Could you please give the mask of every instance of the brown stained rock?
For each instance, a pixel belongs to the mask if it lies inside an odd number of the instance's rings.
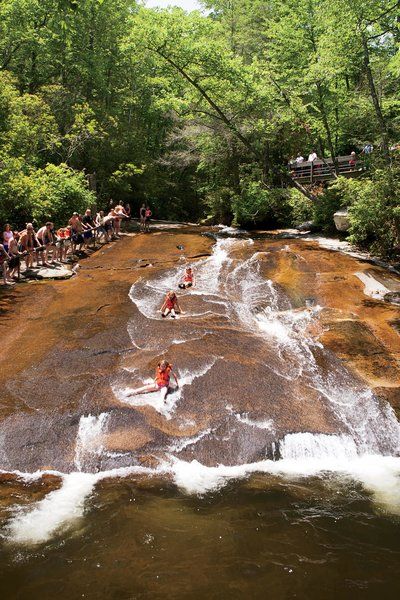
[[[12,482],[14,482],[19,479],[18,478],[17,474],[10,472],[3,472],[5,473],[0,473],[0,485]]]
[[[329,329],[322,335],[321,340],[325,346],[331,348],[337,355],[346,360],[358,374],[368,381],[372,382],[376,385],[379,381],[383,382],[395,382],[400,380],[400,373],[396,359],[391,354],[385,346],[373,334],[366,324],[359,321],[349,320],[343,320],[328,323]]]
[[[50,485],[54,485],[54,489],[55,489],[61,485],[61,477],[52,473],[44,473],[42,476],[42,483],[47,486]],[[53,468],[49,467],[43,467],[39,470],[47,471],[45,470],[50,470]]]
[[[374,389],[374,393],[383,401],[388,402],[392,406],[397,417],[400,421],[400,387],[378,387]]]
[[[48,465],[67,471],[74,469],[74,452],[80,417],[110,412],[103,443],[110,452],[127,453],[126,464],[156,465],[174,443],[180,458],[200,460],[206,464],[247,462],[265,457],[272,442],[289,432],[310,431],[335,434],[342,426],[307,377],[296,371],[296,358],[290,350],[242,329],[224,311],[193,320],[164,321],[144,318],[128,297],[130,286],[141,277],[145,281],[180,263],[182,252],[176,245],[183,245],[187,257],[209,255],[213,241],[182,227],[155,235],[135,235],[106,247],[86,260],[83,271],[71,280],[22,287],[10,292],[10,301],[3,300],[0,309],[10,318],[2,330],[2,355],[0,359],[0,384],[3,390],[0,420],[7,433],[7,468],[23,467],[32,470]],[[369,384],[385,389],[399,381],[396,359],[400,356],[399,335],[390,323],[398,319],[398,308],[377,300],[366,304],[362,285],[352,273],[366,268],[355,259],[322,249],[310,242],[279,240],[257,240],[253,246],[243,243],[232,253],[237,265],[258,251],[261,276],[274,280],[279,294],[288,297],[282,310],[303,306],[310,298],[323,307],[319,325],[307,335],[319,337],[328,350],[314,352],[322,376],[328,375],[337,355]],[[186,386],[171,418],[167,419],[150,406],[132,407],[117,399],[113,392],[117,383],[122,388],[139,385],[144,378],[153,376],[156,364],[166,351],[173,364],[192,370],[200,369],[211,357],[216,360],[207,375]],[[126,326],[131,322],[136,324],[139,346],[150,346],[148,351],[134,352]],[[237,415],[260,421],[271,419],[274,423],[274,432],[241,422]],[[182,295],[194,313],[201,305],[201,298]],[[186,331],[190,340],[189,344],[173,344],[172,340]],[[111,456],[103,466],[120,466]],[[154,268],[141,271],[140,265],[153,264]],[[385,397],[391,402],[397,403],[392,392]],[[14,357],[11,370],[8,356]]]
[[[153,436],[147,431],[136,426],[131,429],[124,429],[120,428],[102,436],[102,441],[104,445],[108,450],[118,452],[139,450],[153,440]]]
[[[361,355],[367,357],[382,354],[387,354],[386,350],[382,343],[375,337],[366,324],[359,321],[349,319],[327,323],[329,329],[323,334],[322,339],[323,343],[328,346],[335,349],[340,355],[353,356],[357,356]]]
[[[141,465],[148,468],[155,469],[159,466],[160,462],[159,458],[152,455],[140,455],[139,454],[138,459]]]

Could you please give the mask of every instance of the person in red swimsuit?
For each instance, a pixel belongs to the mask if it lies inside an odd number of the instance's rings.
[[[195,285],[195,280],[193,271],[191,267],[187,267],[185,271],[185,273],[181,282],[179,285],[180,290],[181,289],[186,289]]]
[[[178,298],[173,290],[170,290],[167,294],[164,302],[160,310],[163,318],[167,317],[170,313],[172,318],[176,318],[176,313],[183,313],[178,302]]]
[[[164,400],[168,393],[170,391],[179,387],[179,382],[177,377],[173,371],[173,366],[165,360],[162,360],[158,365],[156,370],[154,382],[140,388],[134,390],[128,395],[131,396],[159,391],[161,392],[162,399]],[[172,376],[174,377],[176,386],[172,387],[170,381]]]

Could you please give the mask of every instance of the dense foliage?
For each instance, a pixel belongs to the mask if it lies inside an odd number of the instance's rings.
[[[263,0],[204,0],[205,13],[147,9],[134,0],[1,0],[0,11],[0,217],[21,225],[28,217],[62,219],[74,205],[79,210],[89,203],[106,204],[110,197],[131,203],[134,210],[144,201],[151,203],[157,216],[193,220],[207,217],[211,220],[242,225],[286,226],[312,218],[324,228],[330,228],[335,207],[350,205],[352,239],[379,252],[393,254],[399,244],[399,189],[396,183],[396,154],[389,148],[400,141],[400,112],[399,3],[394,0]],[[333,157],[359,150],[369,141],[375,148],[370,170],[360,180],[335,181],[330,189],[303,187],[291,178],[285,164],[299,152],[306,156],[314,148],[320,156]],[[96,198],[88,188],[88,178],[96,189]]]

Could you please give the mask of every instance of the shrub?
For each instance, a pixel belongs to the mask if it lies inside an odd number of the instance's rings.
[[[375,173],[373,179],[366,179],[354,181],[354,185],[348,187],[350,194],[345,198],[349,206],[350,230],[350,241],[361,246],[369,249],[373,252],[383,256],[392,257],[399,250],[400,236],[400,186],[398,174],[394,171],[382,170]]]
[[[285,226],[290,222],[291,210],[289,201],[290,193],[288,189],[274,188],[263,188],[261,183],[254,181],[244,182],[240,196],[234,196],[232,202],[232,208],[234,216],[234,224],[244,226],[254,226],[258,224],[266,226]]]
[[[49,164],[44,169],[26,168],[21,160],[15,159],[9,159],[4,165],[0,178],[1,218],[20,227],[32,219],[37,225],[49,220],[59,224],[66,223],[73,211],[82,212],[88,207],[92,206],[96,200],[94,194],[88,190],[86,181],[83,173],[75,171],[67,166]]]
[[[315,209],[316,221],[327,230],[333,223],[333,213],[341,207],[347,207],[349,212],[350,227],[349,232],[349,241],[382,256],[393,256],[399,244],[400,228],[400,186],[398,169],[376,170],[372,177],[356,179],[348,179],[340,177],[330,185],[321,202]]]
[[[289,189],[289,195],[288,202],[291,212],[291,225],[296,226],[306,221],[313,219],[314,211],[314,203],[297,190],[295,189]]]

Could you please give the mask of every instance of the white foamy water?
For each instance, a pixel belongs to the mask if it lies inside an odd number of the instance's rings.
[[[328,459],[332,457],[336,459],[352,459],[357,457],[357,450],[355,442],[350,436],[339,435],[314,434],[305,432],[307,433],[296,433],[286,435],[283,441],[279,444],[279,448],[282,459],[290,459],[300,461],[307,460],[308,458],[321,460]]]
[[[66,524],[70,526],[83,515],[85,498],[91,493],[96,482],[96,475],[84,473],[72,473],[63,477],[61,488],[50,493],[27,512],[18,513],[9,524],[7,530],[8,537],[15,543],[34,544],[43,542],[49,539]]]
[[[150,477],[154,475],[171,475],[177,486],[187,493],[202,495],[222,487],[233,479],[244,479],[255,473],[271,474],[286,479],[300,478],[330,474],[339,478],[346,477],[358,481],[373,494],[375,502],[385,510],[394,514],[400,514],[400,458],[376,455],[352,456],[351,442],[342,436],[323,436],[316,434],[317,440],[313,440],[308,436],[299,440],[302,450],[293,450],[293,438],[283,441],[282,446],[286,449],[288,456],[278,461],[267,460],[243,465],[208,467],[195,460],[188,463],[173,456],[156,470],[137,466],[122,468],[95,474],[81,473],[73,473],[63,476],[62,486],[28,509],[19,510],[7,526],[6,535],[10,542],[28,545],[34,545],[46,542],[55,535],[62,533],[81,520],[85,511],[85,502],[92,493],[97,482],[106,478],[121,478],[144,474]],[[341,447],[339,456],[327,455],[328,448],[337,450]],[[185,440],[189,444],[201,439],[201,434],[195,438]],[[186,446],[182,443],[181,447],[173,448],[178,451]],[[32,479],[31,474],[26,474],[28,479]],[[325,438],[331,438],[329,442]]]
[[[235,417],[238,421],[242,423],[256,428],[263,429],[273,432],[274,430],[274,424],[272,419],[258,420],[249,418],[247,413],[242,414],[236,413]]]
[[[364,285],[364,294],[372,298],[379,300],[383,300],[385,295],[391,291],[388,288],[378,281],[371,275],[369,273],[361,272],[356,272],[355,275]]]
[[[90,415],[81,417],[80,419],[75,449],[75,457],[74,461],[78,471],[84,470],[85,462],[86,462],[101,456],[103,449],[103,435],[106,428],[109,415],[108,413],[102,413],[97,416]]]
[[[62,533],[73,526],[83,518],[85,510],[85,502],[94,490],[96,483],[106,478],[120,478],[144,474],[151,476],[155,474],[154,470],[139,466],[135,466],[94,473],[87,473],[75,472],[62,476],[62,484],[60,488],[50,493],[43,499],[27,509],[19,509],[8,524],[6,530],[7,539],[11,542],[20,544],[33,545],[44,543],[56,535]],[[27,481],[31,480],[30,474],[19,474]],[[34,474],[36,478],[44,472]],[[157,472],[162,473],[162,467]]]
[[[191,385],[196,380],[207,374],[219,358],[214,356],[196,370],[192,370],[182,368],[175,370],[179,381],[179,388],[173,390],[175,391],[170,392],[164,400],[161,391],[138,394],[130,397],[133,388],[121,388],[117,385],[113,386],[113,392],[119,400],[133,407],[138,406],[150,406],[165,417],[167,419],[171,419],[174,412],[182,396],[185,387]],[[143,385],[153,384],[154,380],[149,378],[143,381]],[[175,383],[172,376],[171,383]]]
[[[175,442],[168,447],[168,452],[178,452],[178,453],[187,448],[194,445],[201,440],[209,435],[212,431],[210,428],[201,432],[196,436],[181,439]]]
[[[234,236],[241,235],[249,233],[248,232],[239,228],[223,225],[221,224],[216,227],[218,227],[220,231],[218,232],[224,235]]]
[[[340,366],[332,365],[330,374],[323,377],[318,371],[314,375],[314,388],[325,397],[329,406],[343,427],[355,442],[360,453],[373,454],[377,453],[398,455],[400,451],[400,425],[392,408],[388,403],[380,403],[371,391],[360,384],[356,384],[348,373]]]
[[[272,419],[251,419],[247,413],[235,413],[231,405],[227,405],[225,409],[235,417],[237,421],[246,425],[260,429],[264,429],[273,432],[275,429],[274,424]]]
[[[244,479],[255,473],[261,473],[280,476],[284,479],[303,478],[315,476],[323,477],[328,474],[341,478],[350,478],[363,484],[366,490],[371,492],[376,503],[389,513],[400,514],[400,458],[377,455],[367,455],[350,458],[342,453],[341,457],[327,456],[323,458],[309,457],[299,459],[287,458],[276,461],[267,460],[243,465],[208,467],[195,460],[190,462],[182,461],[175,457],[172,460],[172,468],[175,484],[187,493],[202,495],[222,487],[233,479]]]

